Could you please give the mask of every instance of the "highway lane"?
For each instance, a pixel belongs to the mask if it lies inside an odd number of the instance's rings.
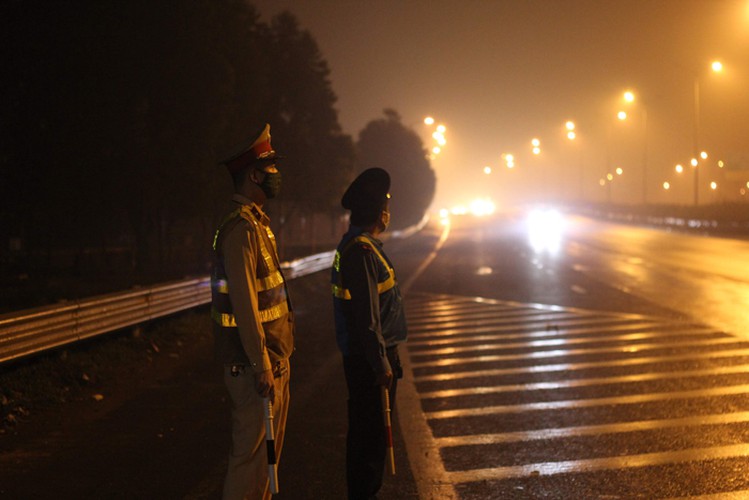
[[[411,331],[407,382],[399,413],[422,498],[669,498],[718,494],[749,495],[746,473],[749,462],[749,345],[743,331],[746,271],[735,271],[749,256],[746,242],[669,233],[650,229],[616,225],[574,217],[535,216],[530,226],[524,213],[481,221],[462,218],[453,224],[449,237],[426,271],[410,282],[408,298]]]

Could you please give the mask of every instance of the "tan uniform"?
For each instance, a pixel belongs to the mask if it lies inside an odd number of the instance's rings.
[[[224,491],[224,499],[256,499],[269,498],[262,399],[255,388],[255,373],[272,370],[275,377],[275,397],[274,412],[276,456],[280,457],[288,408],[289,357],[293,350],[294,322],[285,281],[281,273],[274,236],[269,226],[269,219],[255,203],[239,195],[234,195],[235,208],[218,229],[214,243],[216,259],[212,281],[212,316],[215,322],[214,331],[216,357],[224,366],[225,382],[232,400],[232,448]]]

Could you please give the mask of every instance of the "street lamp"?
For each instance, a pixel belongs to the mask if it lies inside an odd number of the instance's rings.
[[[531,141],[532,149],[532,153],[535,155],[539,155],[541,151],[540,148],[540,140],[534,137]]]
[[[693,153],[695,158],[697,157],[700,150],[700,92],[700,75],[696,74],[694,80],[694,106]],[[693,164],[694,168],[694,204],[695,206],[699,204],[699,170],[696,164]],[[719,61],[713,61],[710,66],[711,71],[715,73],[723,72],[723,64]]]
[[[643,145],[642,168],[642,198],[643,204],[647,204],[647,179],[648,147],[648,131],[647,108],[640,101],[639,108],[641,109],[643,122]],[[636,98],[634,92],[630,91],[624,91],[623,98],[626,103],[631,104],[635,102]],[[621,111],[619,119],[626,119],[626,112]],[[622,114],[625,116],[622,118]]]

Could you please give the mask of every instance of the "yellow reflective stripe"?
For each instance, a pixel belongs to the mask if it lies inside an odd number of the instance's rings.
[[[378,293],[381,294],[389,290],[395,286],[395,280],[391,273],[390,277],[385,281],[380,283],[378,283]]]
[[[213,287],[217,292],[223,294],[227,294],[229,293],[228,288],[228,284],[227,280],[223,279],[219,279],[214,281]]]
[[[277,247],[276,243],[275,236],[270,227],[271,226],[265,226],[266,232],[270,241],[272,246],[273,246],[274,252],[277,252]]]
[[[279,270],[277,270],[268,276],[264,278],[257,279],[256,282],[258,292],[265,291],[269,290],[283,284],[284,280],[282,275]]]
[[[267,309],[261,310],[258,312],[260,321],[263,323],[266,323],[280,318],[289,313],[288,304],[289,302],[285,301],[278,304]]]
[[[375,244],[371,242],[368,238],[362,236],[358,236],[355,240],[369,245],[378,257],[389,272],[390,278],[385,282],[390,281],[390,279],[394,280],[395,275],[394,273],[394,269],[389,265],[387,261],[381,253],[377,248]]]
[[[349,290],[344,288],[337,285],[332,285],[332,291],[334,296],[341,299],[346,300],[351,300],[351,295]],[[378,284],[378,294],[382,294],[391,289],[396,285],[395,280],[391,277],[385,281]]]
[[[260,278],[256,280],[256,286],[258,292],[266,291],[281,285],[285,282],[282,275],[279,270],[264,278]],[[228,294],[229,292],[228,282],[224,279],[220,279],[214,283],[213,287],[219,294]]]
[[[346,289],[340,286],[334,284],[333,286],[332,284],[332,292],[335,297],[345,300],[351,300],[351,296],[349,290]]]
[[[242,213],[246,214],[255,226],[257,229],[259,225],[265,230],[266,234],[270,240],[272,246],[275,248],[274,242],[275,238],[269,226],[265,226],[258,221],[256,216],[253,212],[251,207],[244,205],[241,208]],[[260,252],[262,257],[266,264],[266,267],[271,271],[278,269],[269,250],[266,246],[265,240],[261,237],[260,240]]]
[[[212,308],[211,311],[211,317],[215,323],[223,327],[231,328],[235,328],[237,327],[234,314],[219,313],[216,309]]]
[[[258,311],[258,315],[261,323],[266,323],[280,318],[289,313],[288,302],[285,301],[269,308]],[[235,317],[233,314],[221,313],[212,308],[211,313],[212,318],[219,326],[230,328],[236,328],[237,326]]]
[[[367,244],[374,252],[388,271],[389,276],[384,282],[378,282],[378,294],[382,294],[391,289],[396,285],[395,274],[394,269],[390,266],[385,258],[372,242],[366,237],[362,236],[358,236],[351,241],[346,247],[347,248],[354,242],[359,242]],[[333,284],[332,289],[333,295],[338,298],[345,300],[351,300],[351,295],[349,290],[339,285]],[[340,255],[337,251],[334,260],[334,266],[337,272],[340,272]]]

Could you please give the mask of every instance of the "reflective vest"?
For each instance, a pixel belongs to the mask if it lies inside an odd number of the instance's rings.
[[[335,254],[332,275],[332,292],[335,298],[346,300],[351,300],[351,295],[349,290],[344,288],[342,282],[342,277],[340,271],[340,264],[341,256],[353,245],[357,243],[362,243],[372,249],[387,271],[387,277],[381,278],[378,282],[378,294],[382,294],[393,288],[396,284],[395,274],[394,270],[388,261],[379,250],[377,244],[368,236],[364,232],[339,246]]]
[[[227,216],[216,232],[213,244],[216,260],[211,280],[212,288],[212,303],[211,316],[215,323],[228,334],[239,335],[234,313],[229,296],[229,286],[221,253],[221,235],[243,220],[250,223],[258,235],[259,249],[260,253],[255,270],[259,320],[264,324],[283,317],[289,313],[290,307],[284,278],[279,267],[276,250],[275,236],[268,225],[261,223],[262,216],[255,207],[243,205]],[[264,232],[268,238],[262,237]]]

